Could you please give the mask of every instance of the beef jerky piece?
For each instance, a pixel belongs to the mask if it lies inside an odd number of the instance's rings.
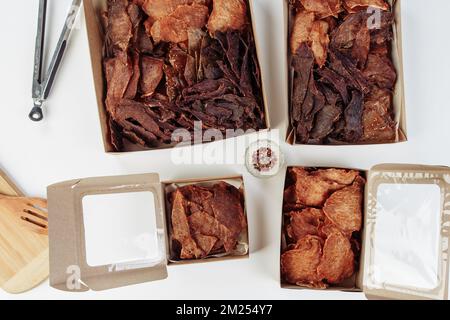
[[[174,68],[168,65],[164,65],[163,68],[166,80],[166,91],[170,101],[172,102],[175,101],[181,90],[182,86],[181,82],[179,78],[178,74]]]
[[[224,182],[213,185],[213,190],[214,196],[212,204],[212,208],[216,219],[229,230],[232,232],[233,237],[237,238],[247,226],[246,218],[244,214],[244,210],[240,191],[236,188]]]
[[[229,30],[243,30],[248,23],[247,18],[247,6],[244,0],[213,0],[213,9],[207,25],[208,30],[212,35],[219,31],[220,32],[225,32]]]
[[[115,48],[122,51],[126,51],[129,45],[130,40],[132,37],[132,24],[128,15],[127,8],[128,4],[128,0],[108,0],[108,20],[109,18],[107,36]]]
[[[337,52],[329,51],[330,61],[330,69],[337,73],[339,75],[344,78],[347,83],[347,87],[355,89],[363,92],[367,92],[369,90],[367,82],[362,73],[355,67],[351,69],[347,69],[346,64],[343,60],[345,57]]]
[[[347,8],[349,12],[353,12],[355,10],[360,10],[364,8],[365,7],[371,7],[384,10],[388,10],[390,9],[389,5],[384,1],[386,0],[344,0],[346,8]]]
[[[183,73],[184,79],[185,79],[188,86],[192,86],[196,83],[197,79],[197,74],[196,61],[194,57],[190,55],[186,55],[186,64],[184,68],[184,75]]]
[[[129,83],[125,94],[124,97],[128,99],[133,99],[135,98],[137,93],[141,75],[140,72],[140,58],[138,53],[134,51],[132,54],[133,69],[133,73]]]
[[[191,87],[184,89],[182,93],[183,97],[186,102],[192,102],[198,100],[205,100],[212,99],[216,97],[220,97],[229,92],[233,90],[234,86],[230,82],[225,79],[221,79],[219,80],[206,80],[199,83]]]
[[[338,183],[338,184],[345,185],[347,186],[352,185],[355,180],[359,175],[359,171],[351,170],[335,169],[331,168],[333,169],[322,169],[311,173],[312,176],[316,176],[321,178],[327,180]]]
[[[310,37],[311,45],[312,50],[313,50],[317,65],[321,68],[325,65],[327,58],[327,54],[329,42],[330,42],[328,34],[329,26],[327,22],[319,20],[314,22],[312,26]]]
[[[357,13],[348,15],[345,19],[339,26],[331,35],[331,47],[335,49],[343,51],[350,50],[353,46],[358,34],[362,28],[367,28],[367,22],[368,16],[367,12],[363,10]]]
[[[376,142],[386,142],[395,141],[396,137],[397,129],[396,130],[397,125],[392,116],[392,92],[385,89],[373,88],[369,96],[367,96],[364,102],[363,125],[363,141],[375,143]]]
[[[212,207],[211,206],[211,202],[213,198],[213,193],[210,189],[193,185],[183,187],[179,188],[180,191],[187,200],[192,203],[195,203],[201,207],[202,211],[206,212],[211,215],[213,215]]]
[[[172,66],[177,73],[179,73],[180,77],[184,77],[184,73],[186,65],[187,59],[187,55],[185,51],[181,49],[178,45],[174,44],[172,44],[168,54],[169,61]]]
[[[148,33],[146,31],[145,27],[141,24],[138,29],[138,32],[135,46],[139,52],[148,54],[152,53],[154,48],[152,40]]]
[[[199,248],[203,251],[205,256],[208,256],[211,252],[215,246],[218,241],[217,237],[212,236],[208,236],[200,234],[194,234],[193,237]]]
[[[111,144],[115,150],[115,151],[120,152],[123,150],[123,142],[121,134],[121,129],[119,125],[111,118],[109,118],[110,139]]]
[[[354,183],[350,186],[337,191],[330,196],[325,203],[323,210],[327,218],[343,232],[347,235],[351,235],[353,232],[360,231],[362,224],[362,211],[363,195],[365,182],[362,177],[357,177]]]
[[[249,47],[246,47],[244,55],[242,59],[242,64],[239,79],[240,77],[239,88],[241,92],[244,97],[253,97],[253,90],[251,80],[251,75],[249,71]]]
[[[315,236],[306,236],[297,243],[293,250],[286,251],[281,257],[281,272],[283,277],[287,282],[292,284],[314,288],[324,288],[326,287],[322,282],[317,273],[317,267],[319,266],[322,254],[322,239]]]
[[[339,232],[334,232],[328,236],[323,247],[323,254],[320,260],[320,263],[317,268],[319,278],[323,279],[330,284],[339,284],[353,275],[355,267],[355,258],[349,239]]]
[[[317,207],[321,207],[325,202],[330,194],[335,191],[343,188],[346,186],[334,181],[330,180],[326,177],[322,177],[316,174],[312,174],[302,168],[291,168],[289,172],[295,176],[295,183],[293,187],[292,194],[290,202],[292,202],[306,206]]]
[[[307,44],[309,40],[313,24],[315,20],[315,16],[314,13],[305,11],[299,11],[296,15],[294,19],[293,27],[291,33],[290,43],[291,53],[293,55],[297,54],[298,51],[302,44]]]
[[[315,13],[320,19],[325,18],[331,16],[337,17],[342,10],[341,5],[341,0],[300,0],[300,2],[307,11]]]
[[[189,224],[184,207],[184,200],[182,195],[179,191],[175,191],[173,199],[172,208],[171,220],[172,228],[172,238],[180,243],[182,247],[180,257],[182,259],[187,259],[200,258],[204,257],[205,253],[199,248],[193,238],[192,238]]]
[[[397,74],[393,65],[389,59],[390,58],[372,54],[369,54],[366,67],[364,70],[364,76],[368,79],[370,83],[374,84],[383,89],[392,89],[394,86],[397,79]]]
[[[323,68],[319,70],[318,71],[318,75],[321,77],[320,81],[330,85],[339,93],[341,97],[344,104],[348,104],[349,100],[348,94],[347,83],[344,77],[343,77],[332,70],[328,68]]]
[[[356,35],[356,37],[352,49],[351,55],[354,60],[357,67],[361,69],[365,66],[368,56],[370,49],[371,39],[369,30],[366,25],[363,25]]]
[[[206,114],[211,115],[217,118],[219,124],[225,125],[225,122],[232,117],[233,113],[234,112],[230,109],[218,106],[214,103],[208,102],[205,105],[205,110]]]
[[[292,66],[294,70],[294,84],[292,100],[292,112],[293,120],[298,121],[301,119],[302,111],[302,106],[305,100],[308,90],[310,80],[312,76],[312,71],[314,63],[314,58],[312,50],[305,44],[302,44],[296,53],[293,57],[292,62]]]
[[[290,224],[287,225],[286,230],[289,238],[296,242],[300,240],[306,236],[311,235],[319,236],[319,229],[325,218],[322,211],[318,209],[308,208],[301,211],[293,212],[290,213]]]
[[[226,59],[233,73],[234,78],[239,78],[241,74],[239,60],[241,56],[240,51],[240,42],[241,40],[245,43],[242,39],[239,32],[234,30],[230,30],[226,33],[218,32],[215,33],[214,38],[217,39],[221,46],[223,51],[225,52]],[[246,46],[246,50],[248,50],[248,46]]]
[[[114,117],[116,110],[116,108],[120,101],[124,96],[128,87],[133,74],[133,68],[131,63],[127,54],[123,52],[119,52],[115,58],[110,59],[106,60],[104,70],[105,68],[105,77],[107,81],[107,85],[106,106],[108,112]]]
[[[155,91],[161,81],[163,77],[163,70],[164,64],[163,60],[158,59],[148,56],[142,56],[141,61],[141,75],[140,88],[142,93],[142,97],[148,97],[154,94]]]
[[[356,91],[352,91],[352,99],[349,104],[344,111],[345,123],[344,133],[346,141],[351,142],[355,142],[361,139],[363,134],[362,119],[364,107],[363,104],[363,97],[360,92]]]
[[[342,113],[341,109],[335,105],[328,104],[316,115],[315,124],[310,134],[310,138],[320,141],[326,137],[333,132],[334,125],[339,119]]]
[[[157,21],[172,14],[177,8],[178,6],[185,5],[193,1],[187,0],[145,0],[142,6],[142,8],[152,21]]]
[[[134,132],[126,129],[122,131],[122,134],[126,139],[134,144],[140,145],[144,147],[148,146],[147,145],[147,142],[143,139],[138,136],[135,132]]]
[[[198,233],[209,236],[213,236],[221,240],[227,253],[231,252],[235,249],[237,241],[237,237],[227,228],[222,224],[215,218],[206,213],[202,212],[197,212],[188,217],[191,230],[195,233]]]

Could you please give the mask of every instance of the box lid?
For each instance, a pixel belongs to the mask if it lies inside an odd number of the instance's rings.
[[[445,167],[408,165],[380,165],[369,170],[366,194],[366,214],[362,257],[363,279],[363,291],[370,296],[399,299],[447,299],[448,291],[450,208],[450,169]]]
[[[161,184],[158,174],[137,175],[81,179],[59,183],[48,187],[50,259],[50,286],[65,291],[86,291],[90,289],[97,291],[167,278],[167,267],[165,225],[163,214],[163,201]],[[127,208],[122,206],[128,204]]]

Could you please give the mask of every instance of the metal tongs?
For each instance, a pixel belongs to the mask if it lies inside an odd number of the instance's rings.
[[[34,73],[33,80],[32,97],[35,105],[29,115],[30,120],[38,122],[44,118],[42,109],[45,101],[48,97],[66,49],[69,37],[74,27],[75,21],[81,6],[82,0],[73,0],[70,10],[65,21],[64,26],[50,64],[47,75],[43,76],[43,67],[44,45],[46,20],[47,6],[47,0],[40,0],[39,7],[39,13],[35,52]]]

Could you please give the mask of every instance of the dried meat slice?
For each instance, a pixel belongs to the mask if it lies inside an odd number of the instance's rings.
[[[154,22],[168,16],[176,10],[178,6],[189,4],[189,3],[193,1],[187,0],[144,0],[144,3],[142,4],[142,8],[152,21]]]
[[[182,247],[180,257],[182,259],[186,259],[201,258],[205,256],[205,254],[197,245],[197,244],[192,237],[188,220],[184,207],[184,200],[183,196],[180,191],[175,191],[173,199],[171,219],[172,227],[172,238],[180,243]]]
[[[286,251],[281,257],[281,272],[284,279],[289,283],[301,286],[316,288],[325,288],[325,287],[318,275],[317,268],[319,266],[322,254],[322,239],[315,236],[306,236],[297,243],[293,250]]]
[[[104,67],[107,84],[106,107],[108,112],[114,117],[116,110],[117,106],[120,102],[124,96],[126,92],[133,74],[133,67],[131,62],[128,56],[125,52],[119,52],[115,58],[112,58],[105,61],[105,67]]]
[[[342,185],[346,185],[348,186],[352,184],[359,175],[358,171],[354,170],[336,169],[332,168],[330,169],[321,169],[311,173],[312,175],[317,176],[323,179],[335,182]]]
[[[127,10],[128,4],[128,0],[108,0],[108,27],[107,36],[112,45],[119,50],[126,51],[129,45],[129,43],[132,37],[132,23],[128,14]]]
[[[207,6],[196,4],[195,3],[191,5],[182,5],[178,6],[174,12],[170,16],[177,19],[184,21],[187,25],[189,29],[201,29],[207,24],[209,16],[209,10]]]
[[[315,18],[314,13],[310,12],[303,11],[299,11],[296,15],[294,19],[293,27],[291,33],[290,43],[291,53],[295,55],[303,43],[308,43]]]
[[[141,63],[141,77],[140,86],[142,97],[148,97],[153,95],[155,91],[162,79],[164,74],[163,70],[164,62],[163,60],[158,59],[148,56],[142,56]]]
[[[323,208],[324,213],[329,220],[347,235],[351,235],[354,232],[360,231],[362,226],[362,213],[363,195],[365,182],[362,177],[357,177],[354,183],[350,186],[342,189],[335,192],[327,199]]]
[[[311,47],[314,53],[317,65],[321,68],[325,65],[327,58],[328,47],[330,40],[328,35],[329,25],[326,21],[320,20],[313,23],[310,35]]]
[[[383,89],[393,89],[397,79],[397,74],[393,65],[390,59],[386,56],[382,56],[374,54],[369,54],[366,67],[363,72],[365,77],[369,80],[369,82]]]
[[[286,226],[286,230],[289,238],[296,242],[300,240],[305,236],[312,235],[319,236],[319,229],[325,218],[324,214],[321,210],[312,208],[308,208],[301,211],[293,212],[290,213],[290,224]]]
[[[387,4],[385,0],[344,0],[345,2],[345,6],[349,12],[351,12],[359,10],[365,7],[371,7],[383,10],[390,10],[390,6]]]
[[[319,278],[324,280],[330,284],[339,284],[353,275],[355,268],[355,259],[351,244],[348,238],[338,231],[334,229],[328,236],[323,247],[323,254],[320,260],[320,263],[317,268],[318,276]]]
[[[315,13],[320,19],[332,16],[337,17],[342,10],[341,4],[341,0],[300,0],[300,2],[307,11]]]
[[[244,0],[213,0],[213,10],[209,19],[207,26],[209,32],[213,35],[217,32],[226,32],[229,30],[243,30],[247,24],[247,6]]]
[[[152,25],[151,30],[151,35],[154,41],[158,43],[162,41],[165,42],[179,43],[188,40],[187,30],[189,26],[183,21],[170,16],[168,16],[157,21]]]

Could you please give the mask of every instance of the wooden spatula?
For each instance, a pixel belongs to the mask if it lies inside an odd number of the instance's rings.
[[[27,291],[35,287],[48,277],[49,269],[49,257],[47,227],[47,215],[43,209],[46,205],[45,201],[36,199],[31,199],[23,198],[21,193],[17,187],[0,171],[0,281],[0,287],[10,293],[19,293]]]

